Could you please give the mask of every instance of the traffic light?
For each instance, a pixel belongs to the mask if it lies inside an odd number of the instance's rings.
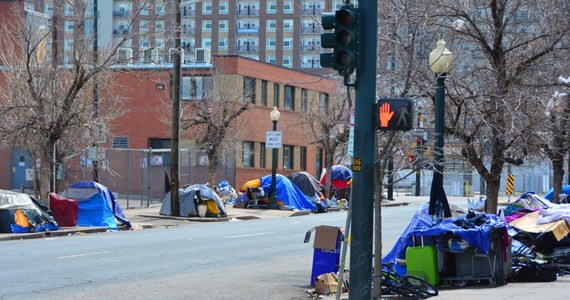
[[[425,140],[423,137],[418,137],[417,140],[417,147],[418,151],[422,152],[426,149]]]
[[[412,118],[413,114],[413,105],[411,99],[382,98],[377,101],[378,126],[380,130],[391,131],[407,131],[413,129],[413,122]]]
[[[342,7],[334,13],[325,13],[321,14],[321,22],[323,29],[328,30],[334,29],[334,33],[326,32],[321,34],[321,47],[325,49],[332,49],[332,53],[320,53],[320,63],[323,68],[331,68],[338,71],[342,75],[349,75],[353,73],[358,64],[358,36],[359,32],[358,12],[351,3]]]
[[[335,36],[334,59],[338,71],[342,74],[351,74],[358,65],[359,29],[358,10],[351,4],[344,6],[335,12]]]
[[[323,29],[328,30],[335,29],[335,13],[321,13],[321,22]],[[321,34],[321,48],[327,48],[334,49],[335,45],[335,33],[327,32]],[[330,68],[337,69],[334,63],[334,53],[331,52],[327,53],[320,53],[320,63],[323,68]]]
[[[415,160],[415,156],[410,156],[412,155],[408,156],[407,160],[410,165],[411,165],[413,164]]]

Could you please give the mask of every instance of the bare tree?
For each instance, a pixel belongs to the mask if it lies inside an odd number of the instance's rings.
[[[240,126],[235,126],[239,116],[250,108],[255,96],[256,84],[253,78],[234,76],[227,74],[222,60],[214,60],[214,68],[211,76],[200,76],[202,82],[210,82],[202,86],[205,93],[203,99],[199,100],[195,99],[196,94],[190,96],[195,98],[184,108],[181,119],[182,129],[194,138],[198,147],[206,152],[208,159],[208,179],[210,186],[216,186],[216,173],[219,161],[225,148],[232,148],[233,137],[237,135]],[[186,88],[191,90],[198,84],[191,76]]]
[[[560,70],[568,68],[568,59],[558,59],[556,53],[563,51],[563,42],[568,40],[570,30],[568,5],[560,7],[560,1],[498,0],[483,1],[438,1],[439,9],[432,17],[437,21],[436,28],[445,33],[450,46],[459,50],[461,46],[466,51],[456,51],[456,68],[452,73],[448,95],[445,133],[457,137],[465,143],[462,154],[486,181],[487,213],[496,213],[501,176],[505,164],[522,165],[526,156],[536,154],[541,149],[536,138],[541,132],[540,124],[544,119],[537,116],[537,105],[543,101],[543,96]]]
[[[313,144],[318,144],[323,148],[325,159],[326,178],[325,187],[326,198],[330,198],[331,184],[331,169],[333,165],[338,164],[347,153],[347,145],[350,127],[350,117],[352,109],[351,91],[348,88],[345,93],[340,92],[331,97],[320,93],[319,97],[324,97],[324,99],[314,98],[309,102],[306,120],[309,129],[314,137]]]
[[[1,71],[6,88],[0,91],[0,112],[4,116],[0,121],[0,135],[5,140],[12,141],[14,145],[28,150],[37,162],[34,166],[39,167],[36,177],[39,196],[45,196],[54,182],[54,166],[60,165],[75,147],[86,129],[97,129],[120,111],[115,97],[102,98],[106,101],[99,107],[93,105],[92,88],[95,81],[101,83],[101,88],[105,89],[108,76],[112,76],[111,67],[116,64],[131,63],[131,55],[120,55],[120,49],[128,43],[133,44],[142,41],[142,37],[158,33],[153,30],[149,31],[138,28],[137,18],[143,9],[152,10],[153,6],[148,3],[136,1],[126,29],[106,48],[98,52],[97,60],[93,60],[94,29],[86,25],[93,15],[86,1],[61,1],[62,6],[54,8],[57,16],[63,16],[63,3],[69,4],[73,9],[73,16],[65,15],[66,28],[61,28],[59,24],[63,24],[63,20],[43,14],[23,10],[17,5],[11,13],[11,22],[3,22],[1,37],[3,48],[0,57]],[[135,57],[145,49],[135,46],[134,51]],[[64,35],[69,42],[64,45],[74,45],[70,48],[62,47]]]

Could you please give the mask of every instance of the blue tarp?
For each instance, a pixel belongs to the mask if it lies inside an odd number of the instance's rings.
[[[466,216],[457,217],[444,220],[432,227],[432,216],[428,214],[428,204],[426,203],[415,214],[410,223],[398,240],[393,248],[383,259],[383,263],[391,262],[398,258],[405,258],[405,251],[407,247],[412,245],[413,242],[411,237],[431,237],[440,236],[445,234],[452,233],[467,241],[471,245],[476,247],[483,252],[487,253],[489,249],[490,232],[492,228],[501,228],[507,226],[506,222],[496,215],[486,214],[484,216],[486,220],[484,224],[467,229],[461,227],[453,223]],[[397,272],[405,273],[405,268],[400,268]]]
[[[96,182],[90,181],[82,181],[70,185],[70,188],[62,193],[64,197],[78,200],[78,211],[77,226],[104,226],[111,230],[118,230],[116,218],[129,227],[130,223],[124,215],[114,195],[104,186]]]
[[[276,198],[280,201],[285,205],[290,207],[295,210],[310,210],[314,211],[316,207],[288,178],[282,175],[278,174],[276,176]],[[261,178],[261,187],[264,191],[266,195],[270,195],[271,191],[272,178],[270,174]]]
[[[552,202],[553,198],[553,195],[554,191],[552,187],[544,196],[544,198]],[[563,185],[562,187],[562,191],[560,191],[564,194],[566,194],[570,195],[570,185]]]

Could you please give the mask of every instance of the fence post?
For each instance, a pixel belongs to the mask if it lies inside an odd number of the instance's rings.
[[[151,181],[152,183],[151,172],[152,159],[151,155],[152,153],[152,148],[149,147],[148,149],[147,156],[147,207],[151,206],[150,205],[151,193]]]

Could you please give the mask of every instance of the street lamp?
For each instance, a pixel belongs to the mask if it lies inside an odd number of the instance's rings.
[[[272,148],[272,173],[271,190],[269,206],[270,209],[277,209],[278,207],[276,200],[276,173],[278,148]],[[273,131],[276,132],[277,130],[277,124],[280,117],[280,113],[276,107],[274,107],[270,114],[270,118],[273,124]]]
[[[445,217],[450,217],[451,213],[445,192],[443,186],[443,162],[444,154],[443,150],[444,144],[444,112],[445,90],[445,78],[450,69],[451,63],[453,59],[452,53],[445,47],[446,42],[442,39],[437,42],[437,47],[430,53],[429,62],[432,72],[434,72],[436,77],[435,106],[435,154],[434,152],[435,162],[430,195],[429,212],[433,219],[433,224],[439,223],[442,218],[442,211]]]

